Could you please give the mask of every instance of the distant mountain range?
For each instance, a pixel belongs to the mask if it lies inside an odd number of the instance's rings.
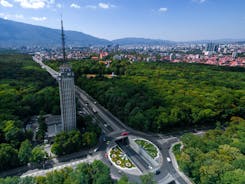
[[[41,46],[46,47],[61,46],[61,31],[57,29],[52,29],[44,27],[38,26],[6,20],[0,18],[0,47],[24,46]],[[65,31],[66,41],[67,45],[78,46],[100,45],[104,45],[111,44],[111,42],[107,40],[94,37],[80,32],[72,31]]]
[[[113,44],[126,45],[170,45],[175,44],[175,42],[166,40],[154,39],[138,38],[123,38],[121,39],[113,40],[112,42]]]
[[[0,18],[0,47],[3,48],[11,47],[30,46],[55,47],[60,47],[61,43],[60,29],[53,29],[34,25],[7,20]],[[173,45],[177,43],[172,41],[155,39],[137,38],[124,38],[111,41],[105,39],[101,39],[81,32],[73,31],[65,31],[66,41],[67,46],[79,46],[77,47],[84,46],[102,46],[114,44],[133,46],[140,45]],[[221,40],[216,40],[211,42],[223,43],[230,42],[241,42],[245,40],[245,39],[225,39]],[[206,43],[211,41],[205,40],[200,41],[182,42],[180,43]]]

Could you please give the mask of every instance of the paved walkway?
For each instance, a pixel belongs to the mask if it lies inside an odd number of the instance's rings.
[[[77,166],[79,164],[84,162],[91,163],[95,160],[101,160],[102,157],[101,154],[97,154],[93,156],[90,156],[90,155],[83,159],[81,159],[69,162],[64,163],[60,163],[56,166],[52,167],[54,168],[46,169],[39,169],[31,170],[21,175],[21,177],[25,177],[29,176],[32,177],[46,175],[46,174],[55,170],[60,170],[65,168],[66,167],[73,167],[73,168]]]
[[[178,173],[187,184],[192,184],[192,183],[188,177],[181,171],[180,172],[179,167],[174,154],[173,151],[173,147],[177,144],[182,144],[182,142],[177,142],[173,144],[172,143],[170,150],[169,149],[169,154],[171,158],[173,167],[175,168],[176,172],[178,172]]]

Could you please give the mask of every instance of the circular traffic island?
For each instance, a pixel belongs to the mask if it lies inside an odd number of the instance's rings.
[[[114,147],[110,149],[109,154],[109,158],[113,164],[121,169],[130,169],[135,168],[135,166],[125,153],[117,146],[114,146]]]
[[[157,159],[155,158],[159,157],[159,149],[151,142],[145,139],[141,138],[137,138],[135,139],[134,140],[136,144],[137,144],[146,151],[148,155],[150,155],[153,159]]]

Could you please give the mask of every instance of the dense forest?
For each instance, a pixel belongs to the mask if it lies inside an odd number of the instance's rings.
[[[209,183],[224,184],[244,184],[245,182],[245,120],[241,118],[237,117],[233,117],[229,123],[228,127],[224,130],[218,127],[214,130],[207,131],[203,136],[198,136],[191,134],[185,134],[181,139],[183,143],[183,147],[181,150],[179,145],[174,146],[174,152],[181,169],[196,183],[205,184]]]
[[[85,90],[125,123],[134,128],[145,131],[163,132],[172,128],[195,127],[214,125],[218,122],[223,123],[230,119],[231,116],[239,116],[244,118],[245,114],[245,68],[235,68],[211,66],[196,64],[174,63],[135,63],[131,64],[126,61],[113,61],[108,68],[103,64],[95,61],[85,60],[71,62],[72,67],[76,75],[76,84]],[[108,78],[104,75],[115,71],[116,77],[112,78]],[[58,62],[46,62],[57,70]],[[90,77],[86,74],[97,74],[97,77]]]
[[[26,123],[32,115],[47,114],[45,113],[59,114],[59,95],[56,81],[50,77],[48,73],[33,62],[31,56],[18,54],[1,54],[0,57],[0,164],[0,171],[2,171],[21,165],[27,164],[29,161],[34,162],[42,162],[46,157],[46,153],[39,147],[32,148],[31,140],[33,135],[32,132],[24,129]]]

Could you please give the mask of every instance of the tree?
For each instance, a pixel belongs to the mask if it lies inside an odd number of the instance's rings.
[[[5,178],[0,178],[0,183],[3,184],[19,184],[20,182],[20,178],[18,177],[9,177]]]
[[[0,171],[1,171],[15,167],[19,165],[18,157],[18,153],[16,149],[15,149],[10,145],[5,143],[1,143],[3,144],[0,144]]]
[[[47,154],[43,149],[43,148],[39,146],[35,146],[37,147],[33,148],[31,153],[32,155],[31,160],[33,163],[40,164],[44,164],[44,162],[48,159],[48,155]]]
[[[112,179],[110,177],[110,171],[109,167],[104,164],[102,164],[104,163],[98,160],[95,160],[91,165],[92,171],[91,176],[93,180],[93,183],[96,184],[104,183],[107,184],[112,184]]]
[[[232,171],[231,171],[224,173],[221,177],[220,184],[244,184],[245,182],[245,171],[240,169]]]
[[[18,153],[18,157],[21,163],[23,164],[27,164],[31,158],[32,156],[32,146],[29,140],[26,140],[22,142]]]
[[[47,124],[45,123],[45,119],[41,114],[38,119],[38,124],[39,124],[37,133],[36,134],[36,139],[40,142],[42,142],[44,140],[46,132],[47,132]],[[42,110],[41,113],[44,113]]]
[[[150,173],[145,175],[140,176],[140,177],[142,184],[156,184],[156,182],[153,177],[153,175],[154,174]]]
[[[85,132],[82,137],[82,140],[85,145],[89,147],[91,147],[95,145],[96,145],[97,141],[97,137],[95,132]]]
[[[129,183],[128,177],[125,175],[123,175],[117,182],[117,184],[134,184],[130,182]]]
[[[69,132],[62,132],[55,136],[53,145],[52,145],[51,149],[52,153],[56,154],[57,155],[63,155],[67,154],[72,153],[81,149],[82,143],[81,133],[77,130],[73,130]]]
[[[19,143],[23,140],[24,134],[23,136],[23,131],[17,126],[15,125],[18,124],[14,121],[10,120],[5,122],[5,128],[3,129],[5,136],[6,141],[10,143],[16,147],[20,144]]]

